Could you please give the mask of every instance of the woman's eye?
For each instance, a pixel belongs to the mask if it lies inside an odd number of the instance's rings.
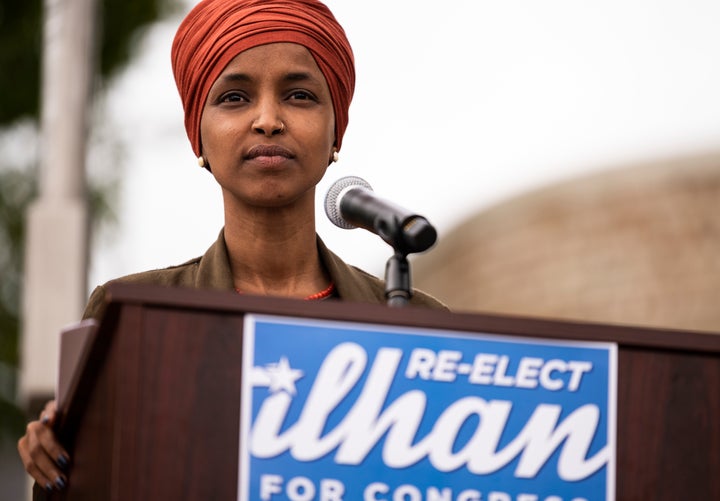
[[[221,102],[242,102],[247,101],[246,97],[242,94],[238,92],[229,92],[222,95],[220,99]]]
[[[306,91],[300,90],[295,91],[291,92],[289,97],[292,99],[299,100],[313,100],[314,96],[310,93]]]

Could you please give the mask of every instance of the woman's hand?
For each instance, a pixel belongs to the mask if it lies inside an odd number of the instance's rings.
[[[34,478],[37,483],[48,491],[64,489],[67,481],[66,473],[69,466],[69,455],[58,442],[53,432],[53,425],[57,416],[55,400],[47,403],[38,420],[30,422],[27,426],[26,433],[18,442],[18,450],[26,471]]]

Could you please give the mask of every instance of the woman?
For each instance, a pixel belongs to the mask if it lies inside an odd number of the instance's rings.
[[[118,280],[159,285],[236,290],[240,293],[270,295],[310,299],[338,298],[344,300],[385,303],[384,282],[345,263],[326,248],[315,232],[315,187],[337,156],[347,124],[355,77],[353,55],[344,32],[327,7],[315,0],[203,0],[187,16],[177,31],[172,50],[173,69],[185,112],[186,131],[201,167],[207,167],[222,188],[225,225],[217,240],[204,255],[179,266],[132,275]],[[31,422],[17,446],[29,475],[48,490],[64,488],[70,457],[56,441],[52,432],[56,409],[51,401],[38,421]],[[93,292],[83,317],[99,317],[104,291],[103,285]],[[426,294],[415,291],[410,304],[440,308],[444,305]]]

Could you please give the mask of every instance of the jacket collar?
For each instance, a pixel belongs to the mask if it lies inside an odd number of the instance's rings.
[[[330,250],[329,250],[318,235],[317,245],[320,258],[336,288],[337,295],[342,299],[347,301],[372,302],[384,302],[384,288],[379,280],[360,270],[347,264]],[[229,262],[229,258],[223,230],[222,228],[217,239],[200,259],[197,273],[195,277],[195,287],[228,290],[234,290],[233,277]]]

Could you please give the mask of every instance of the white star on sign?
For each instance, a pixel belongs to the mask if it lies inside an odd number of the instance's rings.
[[[267,364],[265,370],[266,375],[269,376],[269,392],[274,393],[280,391],[284,391],[291,395],[295,395],[296,391],[295,382],[299,379],[303,377],[303,371],[291,368],[287,358],[283,356],[278,363]]]

